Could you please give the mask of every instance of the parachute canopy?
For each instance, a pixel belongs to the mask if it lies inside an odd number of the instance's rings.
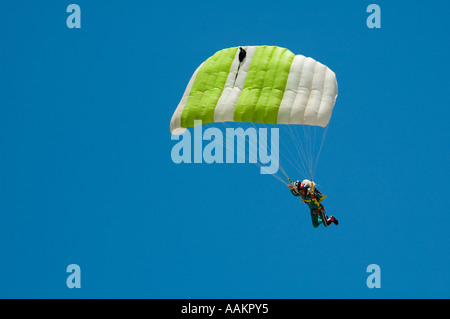
[[[190,80],[182,98],[171,119],[170,128],[171,133],[175,135],[182,134],[186,128],[194,127],[194,120],[201,120],[203,124],[215,122],[245,122],[275,124],[301,124],[324,127],[328,125],[338,92],[338,88],[335,73],[327,67],[311,58],[300,55],[295,55],[287,49],[275,46],[245,46],[225,49],[218,51],[199,66]]]

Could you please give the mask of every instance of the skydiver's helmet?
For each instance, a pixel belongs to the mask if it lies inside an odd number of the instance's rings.
[[[306,179],[301,182],[301,187],[304,188],[309,189],[311,186],[311,181],[310,181]]]
[[[306,182],[310,182],[307,180],[302,181],[304,182],[296,181],[294,184],[295,188],[299,191],[301,190],[305,190],[307,192],[310,186],[310,184],[308,183],[304,183]]]
[[[305,193],[305,195],[309,193],[310,185],[311,187],[311,182],[308,180],[303,180],[302,182],[298,181],[297,180],[294,184],[298,192],[300,192],[304,191]],[[304,196],[303,194],[302,196]]]

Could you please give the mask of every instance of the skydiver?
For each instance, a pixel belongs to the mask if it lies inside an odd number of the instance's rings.
[[[310,209],[311,216],[312,222],[314,228],[318,227],[322,223],[327,227],[333,223],[338,226],[338,220],[333,216],[327,217],[324,206],[320,203],[327,197],[325,195],[321,194],[319,190],[315,187],[315,183],[306,179],[301,182],[297,180],[294,185],[290,184],[288,186],[294,196],[299,196],[302,198],[302,202],[306,203]]]

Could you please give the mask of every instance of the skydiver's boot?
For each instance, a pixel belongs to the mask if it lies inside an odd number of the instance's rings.
[[[332,224],[330,223],[334,223],[337,227],[338,223],[338,220],[332,215],[331,214],[330,218],[328,218],[326,222],[328,227],[330,225]]]

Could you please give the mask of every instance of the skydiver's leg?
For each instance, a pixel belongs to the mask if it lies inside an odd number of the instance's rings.
[[[311,216],[313,227],[316,228],[322,223],[322,219],[319,216],[317,212],[317,210],[311,210]]]
[[[331,224],[331,223],[328,218],[325,212],[325,210],[323,206],[322,206],[316,211],[318,211],[318,215],[320,220],[326,228],[327,227]]]
[[[320,209],[319,207],[320,215],[320,216],[324,225],[324,226],[328,226],[332,224],[333,223],[336,225],[338,225],[338,221],[334,216],[330,216],[330,218],[327,216],[324,208],[323,205]]]

